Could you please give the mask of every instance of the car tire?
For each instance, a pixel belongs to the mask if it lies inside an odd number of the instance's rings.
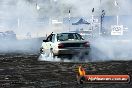
[[[41,46],[40,50],[40,54],[44,53],[43,52],[43,48]]]
[[[49,57],[53,58],[54,59],[56,57],[51,49],[49,52]]]
[[[44,55],[42,56],[46,58],[49,57],[49,51],[48,50],[44,50],[43,52],[43,49],[41,54]]]

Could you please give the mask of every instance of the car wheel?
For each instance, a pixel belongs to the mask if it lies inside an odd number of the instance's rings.
[[[66,57],[69,59],[70,61],[73,57],[73,55],[70,55]]]
[[[79,53],[79,60],[82,61],[91,62],[92,61],[91,52],[89,51],[85,51],[87,52],[83,52]]]
[[[48,56],[49,58],[49,54],[48,50],[43,50],[45,51],[41,51],[43,52],[41,53],[43,57],[47,58]]]
[[[51,49],[49,52],[49,57],[51,58],[55,58],[56,57]]]
[[[43,48],[41,46],[40,50],[40,54],[43,54]]]

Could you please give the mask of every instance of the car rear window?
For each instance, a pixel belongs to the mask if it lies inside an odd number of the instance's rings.
[[[60,41],[75,40],[83,40],[82,36],[80,34],[76,33],[60,33],[62,34],[57,34],[57,40]]]

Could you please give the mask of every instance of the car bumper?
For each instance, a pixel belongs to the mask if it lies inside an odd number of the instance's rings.
[[[81,53],[85,53],[88,54],[90,50],[90,48],[81,48],[73,49],[69,48],[71,49],[57,49],[52,52],[56,55],[72,55]]]

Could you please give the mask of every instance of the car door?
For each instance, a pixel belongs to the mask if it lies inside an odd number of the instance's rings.
[[[53,49],[53,48],[55,45],[55,34],[50,34],[52,35],[48,36],[47,40],[48,42],[46,44],[47,49]]]
[[[51,45],[51,46],[52,51],[55,47],[56,43],[55,38],[55,34],[53,34],[52,37],[52,39],[50,43]]]
[[[48,36],[46,40],[48,41],[45,43],[45,47],[46,45],[45,49],[48,50],[51,48],[52,34]]]

